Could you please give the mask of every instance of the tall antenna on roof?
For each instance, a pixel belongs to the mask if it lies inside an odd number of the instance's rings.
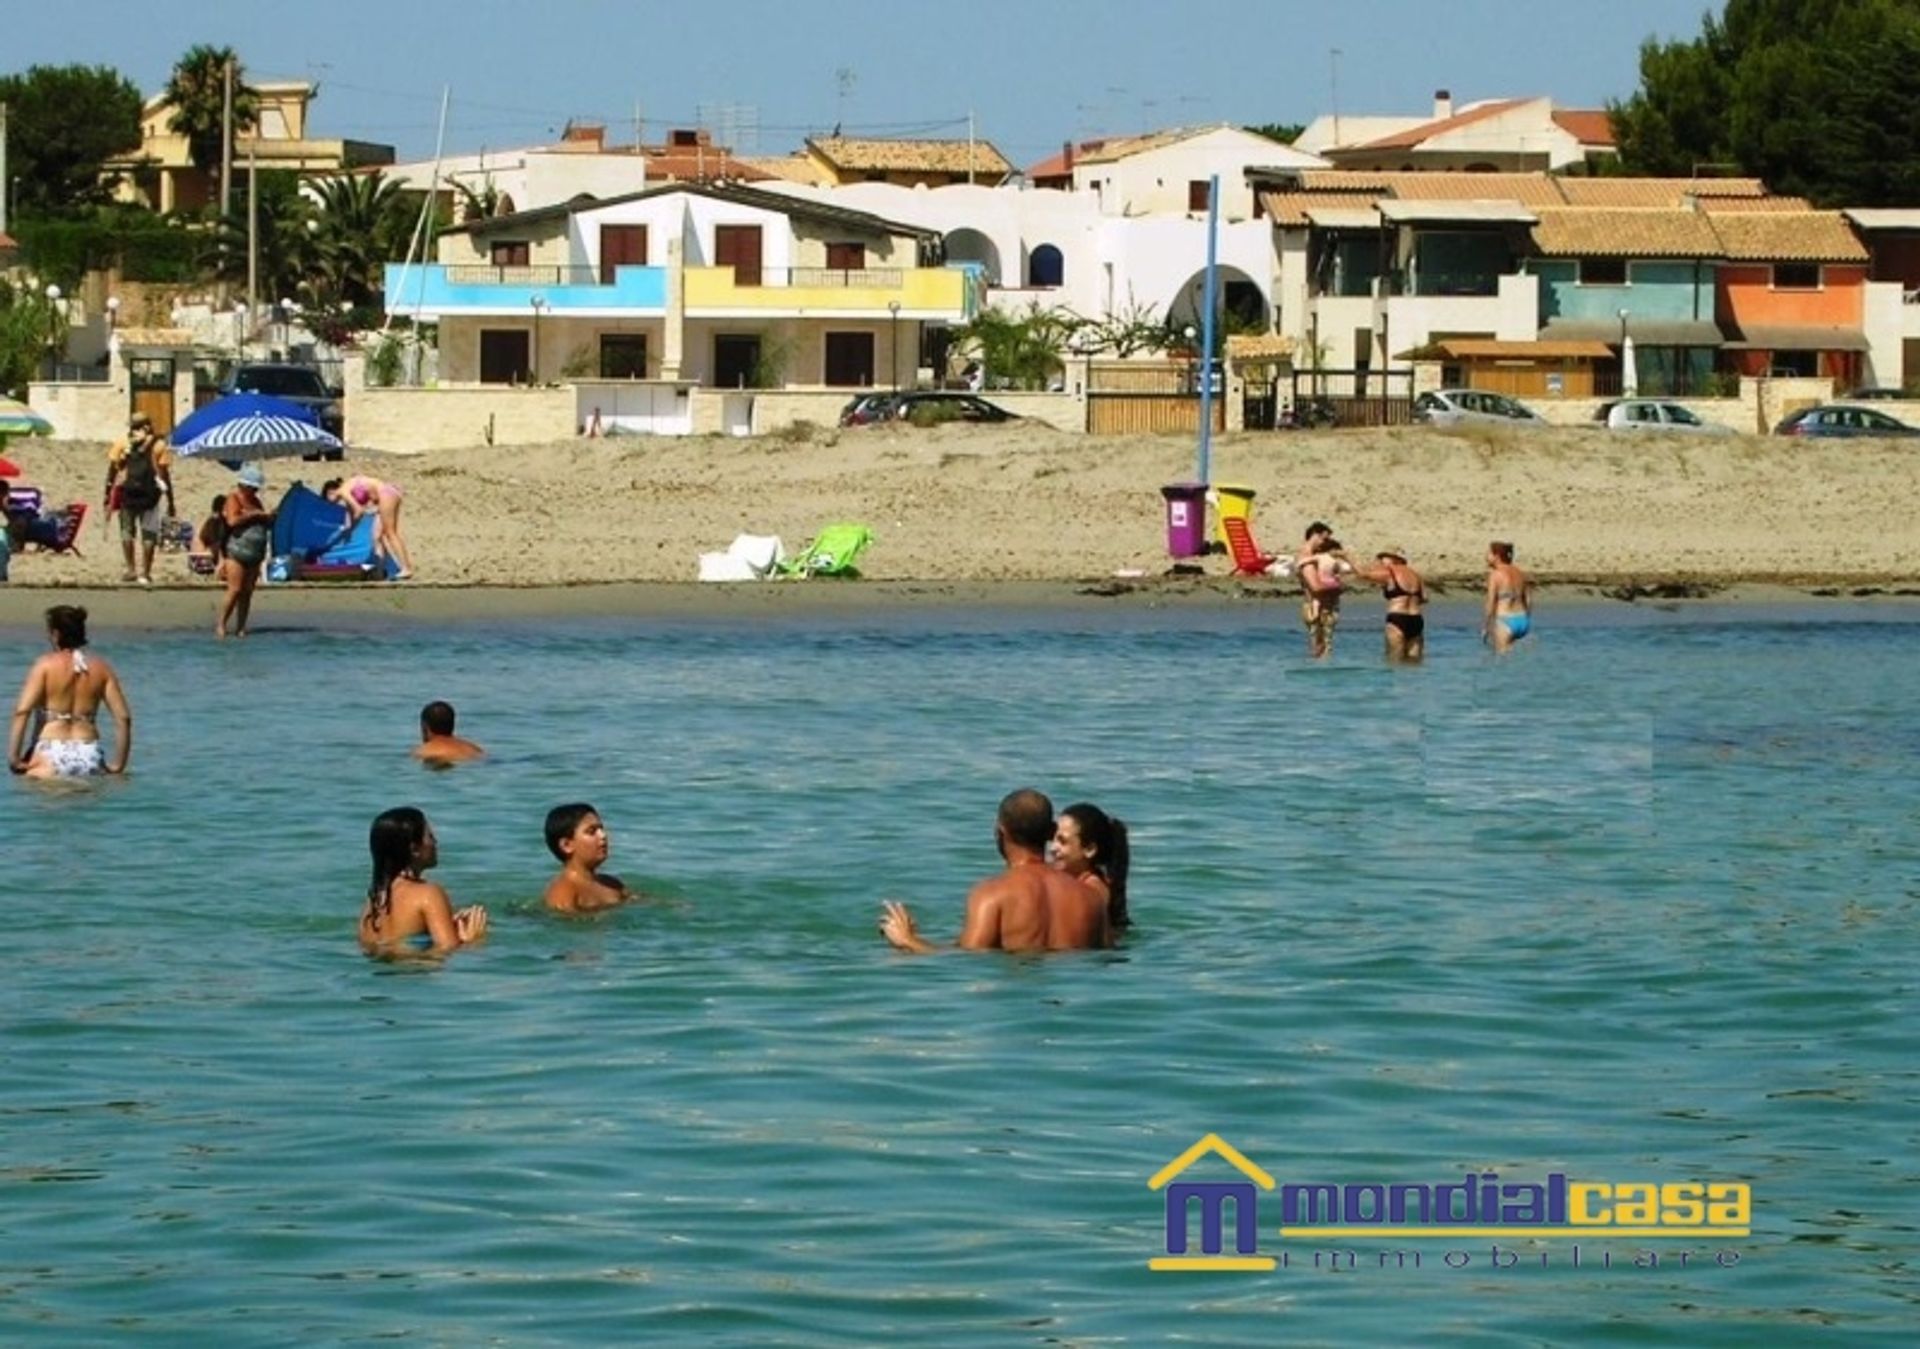
[[[847,65],[836,69],[835,76],[837,87],[836,126],[844,126],[845,116],[847,102],[857,81],[856,71]]]
[[[1342,49],[1335,47],[1329,49],[1330,73],[1330,98],[1332,117],[1332,143],[1336,146],[1342,144],[1340,134],[1340,119],[1338,95],[1338,70]]]

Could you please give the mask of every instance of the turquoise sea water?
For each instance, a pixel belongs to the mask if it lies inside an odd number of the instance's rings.
[[[276,628],[269,596],[254,641],[220,648],[196,634],[95,634],[135,692],[139,734],[133,778],[79,793],[0,785],[7,958],[0,979],[0,1343],[676,1343],[1724,1345],[1911,1342],[1920,1323],[1915,778],[1920,610],[1564,609],[1508,661],[1483,654],[1462,611],[1444,611],[1424,670],[1382,669],[1372,612],[1350,614],[1333,663],[1310,667],[1284,605],[1195,612],[931,612],[866,619]],[[1519,1243],[1521,1267],[1489,1269],[1485,1242],[1355,1242],[1357,1269],[1157,1274],[1164,1214],[1146,1178],[1211,1130],[1283,1181],[1440,1182],[1489,1168],[1510,1179],[1740,1179],[1754,1187],[1754,1233],[1741,1241],[1581,1243]],[[880,896],[911,898],[930,936],[952,935],[966,883],[994,867],[990,817],[1002,791],[1024,783],[1106,804],[1133,824],[1137,932],[1118,953],[1047,958],[896,956],[873,931]],[[411,802],[431,815],[454,900],[492,908],[491,941],[434,969],[370,964],[352,945],[372,815]],[[616,871],[667,898],[587,923],[540,914],[545,808],[585,796],[610,820]],[[405,761],[416,709],[446,696],[494,761],[435,775]],[[1303,1259],[1266,1202],[1261,1251]],[[1422,1249],[1422,1269],[1379,1268],[1378,1249]],[[37,648],[19,631],[0,636],[12,672]]]

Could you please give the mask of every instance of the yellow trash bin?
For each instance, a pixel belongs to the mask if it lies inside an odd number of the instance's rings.
[[[1217,501],[1216,514],[1216,537],[1223,546],[1227,544],[1225,521],[1236,518],[1246,520],[1250,531],[1252,527],[1253,501],[1256,494],[1255,490],[1244,486],[1216,484]]]

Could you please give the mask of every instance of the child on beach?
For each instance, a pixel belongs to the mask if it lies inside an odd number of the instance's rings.
[[[544,898],[548,908],[561,913],[586,913],[616,906],[637,897],[616,877],[598,872],[610,854],[610,843],[604,823],[591,804],[573,803],[554,807],[547,816],[544,832],[548,848],[562,864],[562,870],[548,883]]]
[[[228,529],[224,516],[226,500],[225,493],[213,496],[209,515],[200,526],[189,553],[189,570],[197,575],[214,575],[224,558]]]

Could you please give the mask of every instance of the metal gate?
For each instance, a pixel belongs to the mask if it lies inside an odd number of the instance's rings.
[[[1334,370],[1296,370],[1292,372],[1290,408],[1276,413],[1276,425],[1297,426],[1376,427],[1412,424],[1414,374],[1411,370],[1378,371],[1362,368]]]

